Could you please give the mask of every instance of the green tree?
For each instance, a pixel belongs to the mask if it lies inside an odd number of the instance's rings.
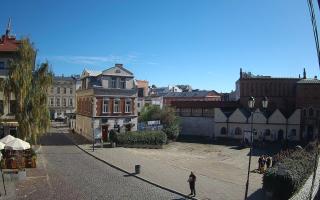
[[[10,99],[11,94],[16,98],[16,110],[15,117],[19,124],[18,131],[18,135],[21,139],[28,140],[36,144],[37,135],[38,135],[46,131],[50,127],[49,114],[47,103],[47,91],[52,83],[52,73],[47,62],[37,67],[35,66],[36,52],[33,46],[28,39],[22,39],[15,57],[9,61],[9,77],[0,81],[0,88],[4,93],[6,100]]]
[[[162,125],[163,125],[163,130],[166,134],[169,139],[174,140],[177,138],[180,132],[180,120],[175,114],[175,109],[171,107],[163,107],[161,110],[160,107],[156,105],[149,105],[151,106],[146,106],[143,108],[141,113],[139,117],[139,121],[142,122],[152,121],[156,120],[160,120]]]

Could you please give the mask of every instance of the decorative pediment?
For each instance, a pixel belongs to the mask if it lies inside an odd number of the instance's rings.
[[[230,116],[229,118],[229,122],[234,122],[245,123],[247,122],[247,118],[246,113],[244,113],[245,111],[244,110],[240,110],[238,107]]]
[[[267,121],[267,119],[263,111],[262,112],[259,108],[254,111],[253,120],[254,123],[261,123],[265,124]],[[251,121],[251,117],[253,116],[250,116],[248,120],[249,120],[250,123]]]
[[[269,119],[269,123],[280,124],[285,124],[286,122],[286,118],[281,112],[279,109],[277,109],[270,115]]]
[[[301,109],[296,109],[291,115],[288,119],[288,124],[300,124],[301,118]]]
[[[220,108],[216,108],[214,109],[215,115],[215,122],[227,122],[227,118],[225,114],[224,114]]]
[[[111,76],[118,76],[133,77],[133,73],[128,70],[124,68],[122,64],[116,64],[115,66],[105,70],[102,73],[102,75]]]

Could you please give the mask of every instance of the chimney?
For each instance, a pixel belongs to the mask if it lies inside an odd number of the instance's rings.
[[[240,68],[240,79],[242,79],[242,68]]]
[[[299,80],[301,77],[299,73],[299,75]]]
[[[314,79],[317,80],[317,76],[314,76]]]
[[[303,74],[303,79],[306,79],[306,71],[304,67]]]
[[[122,68],[123,66],[123,64],[119,64],[117,63],[116,62],[115,67],[118,67]]]

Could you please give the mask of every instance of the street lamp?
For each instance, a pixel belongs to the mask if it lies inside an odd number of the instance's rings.
[[[252,154],[253,140],[253,120],[254,114],[255,98],[251,96],[248,100],[248,106],[251,112],[251,136],[250,143],[249,160],[248,169],[246,185],[245,196],[245,200],[247,199],[249,184],[250,171],[251,163]],[[266,97],[265,96],[262,100],[262,105],[263,109],[267,109],[268,103],[268,98]]]
[[[94,118],[92,117],[92,122],[91,120],[92,126],[92,151],[94,152],[95,147],[94,146],[95,142],[94,131],[94,120],[93,122]],[[91,103],[92,115],[93,116],[94,103],[94,99],[92,97],[91,99]]]

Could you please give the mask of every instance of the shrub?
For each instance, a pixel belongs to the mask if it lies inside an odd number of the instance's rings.
[[[276,154],[272,157],[272,164],[273,166],[280,161],[290,156],[294,151],[293,149],[285,149],[287,150],[282,150]]]
[[[165,133],[161,131],[142,131],[140,132],[131,132],[118,134],[118,140],[119,144],[126,145],[162,145],[166,143],[167,137]]]
[[[113,142],[118,143],[118,139],[117,135],[118,137],[118,132],[116,132],[116,131],[112,129],[113,130],[110,130],[109,134],[109,138],[110,142]]]
[[[300,150],[296,150],[288,156],[284,158],[279,160],[273,167],[268,169],[264,175],[263,180],[263,188],[269,191],[273,191],[273,199],[288,199],[303,186],[305,182],[309,177],[312,173],[313,169],[315,156],[314,151]]]

